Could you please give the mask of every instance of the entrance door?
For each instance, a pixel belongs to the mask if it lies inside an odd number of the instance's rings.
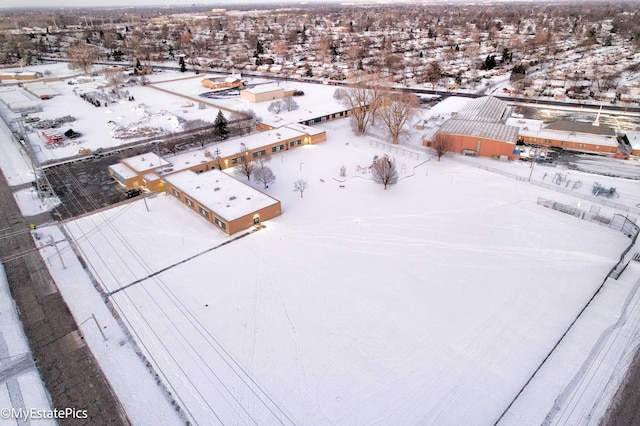
[[[255,215],[253,219],[253,224],[256,225],[260,224],[260,219],[259,215]]]

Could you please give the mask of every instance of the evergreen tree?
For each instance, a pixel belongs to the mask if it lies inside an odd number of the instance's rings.
[[[495,55],[488,55],[485,60],[483,66],[484,69],[489,70],[490,70],[496,67],[497,63],[496,62]]]
[[[227,126],[228,122],[224,115],[220,109],[214,122],[214,125],[216,129],[216,135],[221,139],[226,139],[229,132]]]

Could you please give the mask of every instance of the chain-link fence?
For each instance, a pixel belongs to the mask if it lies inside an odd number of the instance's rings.
[[[542,198],[538,198],[537,204],[568,214],[578,218],[603,225],[621,232],[633,240],[640,231],[640,227],[635,223],[637,219],[619,214],[615,214],[611,217],[600,215],[599,208],[592,209],[588,212],[573,206],[560,203]]]
[[[640,215],[640,208],[630,206],[614,202],[604,198],[577,192],[573,190],[574,186],[562,186],[558,184],[552,184],[534,180],[530,180],[529,183],[547,189],[566,194],[595,203],[600,204],[617,209],[622,211]],[[528,178],[499,169],[475,162],[466,160],[458,156],[452,156],[451,158],[459,162],[481,169],[508,177],[518,181],[527,182]]]

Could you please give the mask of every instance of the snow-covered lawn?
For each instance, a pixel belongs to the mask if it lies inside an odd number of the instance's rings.
[[[230,239],[169,195],[147,199],[149,213],[141,200],[65,224],[104,291],[126,325],[188,417],[196,423],[315,424],[488,424],[494,422],[592,295],[629,242],[621,233],[536,205],[537,196],[575,204],[571,197],[483,171],[445,158],[439,161],[396,156],[403,180],[386,191],[356,170],[384,152],[346,130],[330,133],[327,142],[274,156],[270,165],[278,178],[266,192],[282,201],[283,215],[265,223],[265,228],[224,245]],[[549,378],[545,398],[528,404],[527,422],[540,423],[568,382]],[[606,311],[581,341],[576,356],[585,358],[605,328],[616,321],[615,313]],[[293,181],[302,178],[310,183],[302,198],[293,189]],[[339,183],[339,168],[345,165],[348,179]]]

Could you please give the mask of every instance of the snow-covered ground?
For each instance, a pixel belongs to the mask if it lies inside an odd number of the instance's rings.
[[[23,216],[33,216],[51,210],[61,203],[58,197],[40,197],[36,188],[29,188],[14,192],[14,196]]]
[[[0,425],[20,425],[25,424],[23,419],[29,410],[33,409],[39,412],[48,411],[52,409],[51,401],[48,393],[44,386],[32,357],[27,338],[24,333],[16,307],[11,295],[4,268],[0,263]],[[56,425],[55,420],[44,418],[37,420],[37,425]]]
[[[422,148],[390,147],[370,136],[354,137],[346,120],[324,124],[329,140],[274,156],[270,165],[278,179],[265,191],[282,202],[283,215],[265,223],[267,227],[235,241],[168,195],[159,195],[64,223],[91,274],[85,272],[59,227],[38,228],[39,241],[55,241],[65,265],[52,245],[40,244],[42,254],[85,337],[134,424],[226,423],[363,424],[489,424],[496,420],[597,289],[630,241],[622,233],[536,205],[538,196],[581,208],[600,207],[604,216],[620,212],[590,199],[592,182],[617,188],[620,197],[612,201],[631,208],[640,203],[640,182],[516,162],[463,158],[447,154],[439,163]],[[620,378],[608,371],[624,371],[639,333],[631,317],[640,272],[632,265],[618,281],[611,280],[504,418],[505,424],[542,423],[546,417],[559,420],[581,412],[595,400],[605,407]],[[167,110],[172,116],[214,118],[217,110],[186,106],[185,101],[148,87],[136,87],[135,101],[98,109],[82,100],[72,112],[82,119],[72,127],[101,148],[115,144],[103,122],[107,116],[128,124],[136,118],[130,109],[143,101],[153,111]],[[10,184],[28,183],[31,169],[8,133],[0,163]],[[376,154],[394,157],[402,180],[386,191],[371,181],[366,169]],[[548,184],[557,172],[582,185],[565,194],[483,170],[481,166]],[[163,87],[195,97],[202,89],[198,78],[162,83]],[[601,373],[612,380],[583,380],[593,366],[603,365],[597,353],[615,346]],[[299,104],[319,96],[332,103],[331,87],[310,84]],[[27,194],[15,193],[23,212],[40,212],[40,200]],[[302,199],[292,186],[297,178],[310,183]],[[265,118],[268,104],[248,104],[237,109],[253,109]],[[421,136],[413,130],[408,138],[413,145]],[[68,155],[59,148],[40,152]],[[338,176],[342,165],[347,169],[346,179]],[[169,80],[168,72],[151,78]],[[61,82],[60,92],[74,88]],[[620,333],[630,339],[608,339]]]
[[[266,191],[283,202],[283,215],[266,223],[266,228],[234,241],[216,229],[170,196],[147,198],[148,213],[142,200],[66,223],[65,228],[72,235],[90,269],[159,376],[193,422],[337,424],[485,424],[494,422],[593,294],[630,240],[620,233],[537,205],[537,196],[575,204],[574,198],[443,158],[440,163],[421,152],[413,157],[391,152],[404,179],[386,192],[355,167],[370,165],[372,157],[386,152],[346,129],[329,133],[327,142],[274,156],[270,165],[278,178]],[[613,296],[589,321],[593,322],[567,354],[560,356],[548,374],[537,375],[546,393],[518,400],[516,419],[506,415],[505,421],[541,423],[607,328],[617,321],[622,300]],[[92,312],[105,307],[90,282],[76,273],[78,290],[63,292],[73,306]],[[293,181],[302,177],[310,183],[302,198],[293,189]],[[108,375],[135,377],[139,372],[106,370]],[[343,164],[348,171],[346,181],[340,182],[339,171]],[[102,337],[89,327],[85,331],[101,343]],[[54,259],[50,266],[55,277],[61,272]],[[94,303],[86,301],[92,291]]]
[[[0,166],[7,181],[10,186],[15,186],[35,181],[33,169],[26,153],[23,148],[19,146],[18,142],[13,139],[12,132],[3,120],[0,120]]]
[[[46,82],[47,86],[59,94],[47,100],[40,100],[27,91],[29,85],[43,83],[24,83],[23,88],[16,85],[5,85],[0,88],[0,97],[18,92],[23,96],[36,102],[42,110],[28,114],[29,119],[54,120],[71,115],[73,121],[63,122],[57,130],[61,134],[70,129],[83,135],[75,139],[64,138],[64,143],[49,145],[37,122],[32,123],[24,122],[35,155],[40,162],[71,157],[79,154],[81,150],[93,150],[115,147],[148,137],[183,131],[188,121],[201,121],[213,123],[220,107],[236,111],[251,110],[264,119],[274,116],[268,110],[270,101],[256,104],[240,99],[238,95],[221,98],[209,98],[199,96],[212,91],[202,86],[202,79],[216,77],[212,73],[197,75],[175,71],[166,71],[148,76],[149,85],[134,84],[119,88],[117,97],[101,73],[85,83],[78,79],[76,84],[68,84],[71,73],[63,63],[49,66],[33,67],[33,71],[49,70],[52,76],[63,80]],[[273,83],[265,79],[250,77],[246,80],[249,86],[269,84],[274,87],[282,87],[288,90],[303,90],[305,95],[294,98],[300,107],[297,111],[280,113],[280,117],[292,121],[311,118],[343,109],[332,97],[336,87],[298,82]],[[0,102],[2,113],[16,128],[22,119],[21,114],[9,111],[8,107]],[[102,106],[97,107],[81,97],[83,93],[100,100]],[[226,117],[231,120],[231,112],[224,110]],[[105,107],[105,99],[111,100]],[[201,102],[205,108],[199,107]]]

